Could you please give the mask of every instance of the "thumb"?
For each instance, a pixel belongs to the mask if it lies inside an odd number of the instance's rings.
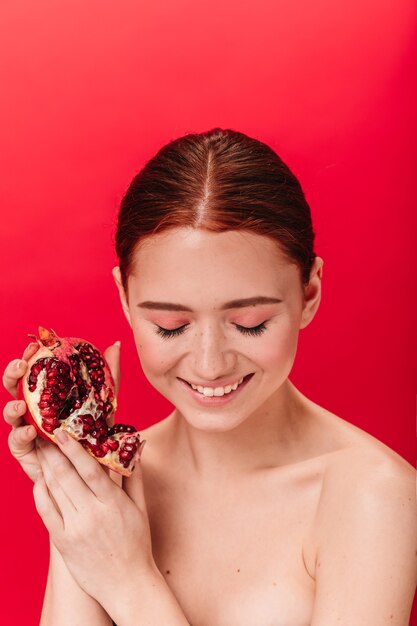
[[[135,503],[141,511],[146,511],[146,504],[144,492],[142,468],[140,458],[144,446],[147,441],[143,439],[136,454],[137,458],[132,474],[129,477],[123,476],[122,485],[123,489],[127,494]]]
[[[113,345],[109,347],[104,351],[103,355],[109,367],[114,380],[115,386],[115,391],[116,397],[119,391],[120,381],[120,341],[116,341]]]

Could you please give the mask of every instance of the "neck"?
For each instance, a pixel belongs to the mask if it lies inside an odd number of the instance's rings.
[[[177,409],[170,415],[172,436],[171,443],[176,463],[191,477],[212,482],[217,479],[221,481],[238,479],[247,474],[270,467],[276,467],[301,460],[304,452],[302,443],[306,435],[306,399],[287,378],[278,390],[260,407],[240,424],[231,430],[220,432],[209,432],[197,429],[188,423]]]

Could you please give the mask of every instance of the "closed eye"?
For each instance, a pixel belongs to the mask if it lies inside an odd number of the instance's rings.
[[[261,335],[266,329],[266,322],[263,322],[257,326],[253,327],[246,327],[236,324],[235,325],[239,332],[246,335],[257,336]],[[157,325],[155,332],[164,338],[169,338],[183,334],[189,324],[186,324],[176,329],[166,329]]]

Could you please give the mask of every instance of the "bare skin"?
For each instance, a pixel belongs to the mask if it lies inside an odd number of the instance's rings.
[[[156,563],[170,585],[193,626],[266,625],[310,625],[314,607],[319,546],[339,511],[333,504],[349,486],[348,474],[355,485],[354,468],[362,476],[370,475],[379,464],[392,464],[399,481],[404,480],[411,492],[416,471],[396,453],[360,429],[315,404],[298,391],[288,377],[295,357],[299,331],[312,321],[320,303],[323,260],[318,256],[313,266],[308,287],[302,289],[296,266],[289,264],[268,239],[236,232],[215,234],[183,229],[156,237],[137,250],[126,294],[121,286],[117,267],[114,272],[126,316],[132,328],[143,369],[151,383],[177,407],[166,420],[143,432],[149,443],[143,461],[144,480]],[[223,407],[207,408],[184,396],[177,377],[193,382],[207,381],[212,385],[225,377],[238,378],[250,372],[255,374],[239,398]],[[231,299],[262,294],[282,298],[282,303],[249,307],[224,312],[220,306]],[[137,306],[147,300],[186,304],[193,312],[153,310]],[[252,328],[266,319],[268,328],[260,337],[241,337],[232,323]],[[168,330],[187,325],[184,335],[162,340],[151,332],[155,323]],[[378,614],[363,615],[364,623],[383,623]],[[395,613],[399,625],[406,618]]]
[[[393,451],[368,434],[308,400],[288,381],[293,393],[304,404],[309,433],[303,454],[282,465],[266,463],[255,471],[250,471],[226,480],[220,475],[203,483],[190,472],[183,460],[183,451],[178,444],[177,425],[174,412],[164,420],[142,432],[148,443],[142,464],[147,505],[150,518],[154,556],[159,569],[172,588],[192,626],[227,626],[231,624],[269,626],[310,626],[314,608],[318,544],[321,538],[320,529],[317,525],[317,513],[326,475],[334,473],[340,493],[345,489],[346,470],[353,464],[371,473],[376,464],[387,458],[407,474],[414,469]],[[324,496],[321,516],[326,517],[327,500]],[[334,487],[328,486],[328,497],[334,497]]]
[[[267,238],[235,232],[217,234],[182,229],[155,237],[137,250],[125,294],[117,267],[114,272],[126,318],[131,326],[143,370],[151,384],[176,406],[168,417],[140,433],[147,442],[141,461],[144,491],[151,532],[154,560],[192,626],[329,626],[406,625],[417,578],[415,471],[405,460],[373,437],[306,398],[291,382],[289,376],[296,353],[299,332],[313,320],[320,303],[323,260],[316,257],[307,288],[302,287],[297,270]],[[212,406],[195,399],[180,379],[215,387],[249,374],[254,374],[240,394],[222,406]],[[282,302],[224,309],[221,305],[232,300],[262,295],[277,298]],[[10,440],[11,451],[23,461],[24,431],[22,426],[14,430]],[[185,304],[191,311],[170,311],[138,305],[151,301]],[[85,614],[94,615],[95,625],[109,623],[85,597]],[[164,339],[157,331],[157,326],[167,329],[185,328],[182,334]],[[256,327],[266,321],[266,328],[259,336],[244,334],[238,329]],[[18,423],[11,404],[5,407],[5,419],[14,426]],[[10,369],[4,383],[12,391],[17,371]],[[115,350],[107,355],[117,370]]]

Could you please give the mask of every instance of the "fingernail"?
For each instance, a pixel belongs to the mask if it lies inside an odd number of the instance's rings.
[[[16,413],[20,412],[23,407],[23,403],[20,401],[18,401],[14,403],[14,409]]]
[[[32,425],[28,425],[25,429],[25,433],[28,437],[32,435],[33,434],[33,430],[35,430],[33,426]]]
[[[121,341],[119,340],[117,340],[113,345],[119,348],[121,347]]]
[[[19,370],[21,367],[23,363],[23,362],[24,361],[20,360],[15,363],[15,369]]]
[[[61,429],[55,429],[53,432],[53,433],[59,442],[62,444],[66,443],[68,440],[68,436],[65,431],[64,431]]]

